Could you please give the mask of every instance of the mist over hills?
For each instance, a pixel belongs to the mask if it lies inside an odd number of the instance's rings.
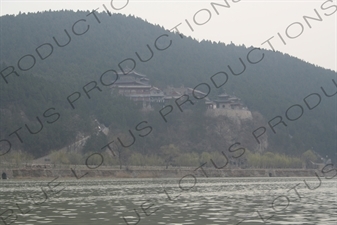
[[[89,12],[58,11],[54,12],[33,13],[1,17],[1,51],[0,66],[1,103],[0,107],[1,117],[0,139],[11,141],[12,148],[26,151],[38,157],[47,154],[50,150],[61,148],[75,141],[80,136],[94,135],[97,131],[93,118],[110,128],[112,136],[125,134],[140,122],[145,120],[155,127],[156,134],[142,139],[134,146],[134,150],[146,154],[157,151],[161,146],[175,144],[189,151],[201,152],[210,147],[221,151],[221,146],[227,148],[232,144],[224,137],[214,137],[204,129],[210,124],[223,122],[232,123],[224,118],[213,120],[202,116],[203,110],[200,103],[196,108],[185,106],[195,113],[182,113],[176,108],[167,124],[160,122],[159,108],[148,114],[139,113],[141,106],[124,97],[113,94],[107,84],[115,77],[108,74],[101,80],[102,74],[109,70],[118,71],[132,69],[147,75],[153,85],[163,89],[168,85],[178,87],[182,85],[194,88],[199,84],[206,83],[211,87],[210,96],[215,96],[225,91],[240,98],[250,110],[261,113],[264,119],[256,120],[243,125],[244,132],[237,135],[236,140],[242,142],[249,150],[254,150],[257,144],[252,135],[252,131],[261,132],[265,130],[269,143],[267,151],[283,153],[290,155],[298,155],[311,148],[323,156],[336,157],[337,124],[336,120],[337,106],[336,101],[337,85],[336,73],[307,63],[294,57],[282,53],[256,49],[249,47],[206,41],[199,42],[189,37],[182,37],[178,34],[172,33],[159,26],[152,25],[138,18],[116,14],[97,13],[97,18]],[[81,95],[72,108],[66,98],[76,92]],[[219,88],[215,87],[210,78],[217,73],[221,75],[216,77],[218,84],[224,81],[227,73],[227,82]],[[97,139],[97,146],[103,146],[108,139]],[[85,85],[92,90],[88,96],[83,89]],[[205,84],[199,90],[207,91]],[[44,125],[40,130],[39,118]],[[2,148],[7,149],[7,145],[3,141]]]

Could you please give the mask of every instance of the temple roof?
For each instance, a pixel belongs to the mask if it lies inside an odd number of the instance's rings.
[[[148,76],[139,73],[135,71],[133,71],[125,75],[123,72],[119,72],[117,73],[119,76],[120,77],[133,76],[141,78],[145,78]]]
[[[224,93],[217,96],[220,98],[229,98],[230,96]]]
[[[118,85],[117,87],[119,88],[130,89],[128,88],[132,89],[143,88],[150,89],[151,87],[151,85]]]

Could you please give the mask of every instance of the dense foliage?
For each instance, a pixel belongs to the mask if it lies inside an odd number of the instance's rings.
[[[68,145],[83,136],[92,136],[85,148],[88,152],[96,146],[104,146],[102,142],[125,133],[143,120],[149,121],[154,130],[148,137],[138,139],[132,150],[143,155],[162,155],[165,164],[164,146],[176,145],[180,154],[188,154],[220,151],[229,147],[236,139],[251,150],[255,149],[256,142],[250,133],[261,126],[266,127],[269,140],[268,151],[300,156],[305,150],[312,149],[325,156],[336,157],[336,139],[337,127],[335,118],[336,112],[336,86],[331,79],[337,81],[335,72],[314,66],[288,55],[277,52],[263,51],[264,59],[256,64],[248,64],[246,57],[251,48],[207,41],[199,42],[188,37],[181,37],[137,18],[115,14],[111,16],[104,13],[98,13],[100,23],[88,12],[58,11],[1,17],[1,46],[0,71],[12,65],[20,76],[12,74],[7,77],[8,85],[0,76],[1,116],[0,139],[7,139],[11,141],[13,149],[23,150],[37,157]],[[217,136],[214,129],[218,123],[224,123],[226,118],[211,119],[204,116],[201,107],[193,106],[190,113],[181,113],[176,107],[168,123],[164,123],[158,112],[160,106],[153,112],[146,114],[139,113],[141,106],[114,93],[100,82],[100,75],[111,69],[119,71],[118,64],[128,58],[132,58],[136,61],[135,69],[148,76],[154,85],[164,89],[165,85],[194,87],[200,83],[207,82],[212,88],[210,96],[215,96],[225,89],[227,93],[236,95],[253,111],[258,111],[264,116],[265,120],[257,120],[244,124],[236,138],[222,141],[225,133]],[[294,121],[286,120],[286,109],[295,104],[301,105],[304,110],[302,117]],[[18,69],[18,60],[29,53],[35,56],[36,62],[33,68],[26,71]],[[218,89],[211,84],[210,77],[220,71],[228,73],[228,82],[222,87]],[[74,22],[85,18],[90,26],[88,32],[79,36],[71,32]],[[321,97],[321,102],[316,108],[309,110],[302,99],[313,93],[318,93]],[[52,54],[42,61],[38,56],[35,49],[45,43],[50,43],[54,48]],[[95,119],[109,128],[111,132],[106,139],[97,135]],[[275,128],[276,134],[272,132],[267,122],[277,116],[282,116],[287,126],[280,124]],[[83,87],[94,80],[101,91],[95,89],[90,92],[90,99],[84,92]],[[81,97],[74,103],[74,110],[66,99],[75,92],[81,93]],[[44,128],[37,134],[30,134],[24,124],[37,131],[40,126],[36,116],[43,120]],[[158,41],[158,48],[164,48],[172,39],[172,44],[168,49],[161,51],[155,48],[155,39],[164,34],[168,35]],[[64,29],[68,31],[72,39],[66,47],[58,47],[53,38],[64,44],[68,41]],[[20,62],[21,67],[28,68],[31,63],[31,58],[27,57]],[[243,60],[247,68],[241,75],[233,75],[229,68],[238,73],[244,69],[238,58]],[[44,112],[52,108],[47,114],[57,113],[61,116],[56,122],[57,115],[47,118],[43,116]],[[14,135],[8,136],[21,127],[20,133],[23,143]],[[77,26],[77,32],[85,31],[86,25]],[[46,46],[40,51],[45,57],[49,51]],[[255,60],[261,56],[259,51],[251,56]],[[136,52],[144,59],[149,59],[146,63],[137,58]],[[327,98],[320,87],[333,96]],[[133,67],[132,63],[124,63],[122,67]],[[300,113],[295,111],[288,112],[294,117]],[[151,59],[148,44],[154,53]],[[9,74],[10,68],[3,74]]]

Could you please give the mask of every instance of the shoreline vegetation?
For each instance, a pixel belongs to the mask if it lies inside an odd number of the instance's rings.
[[[148,166],[144,167],[138,166],[130,166],[120,169],[117,167],[106,167],[104,166],[96,170],[91,170],[83,166],[56,167],[54,168],[48,167],[51,165],[37,165],[33,168],[26,168],[0,169],[1,171],[6,173],[9,179],[49,179],[53,177],[58,177],[68,179],[75,178],[71,168],[75,169],[77,174],[86,174],[83,178],[87,179],[98,178],[111,178],[113,179],[128,178],[180,178],[188,174],[192,174],[196,177],[206,177],[205,174],[210,178],[223,177],[221,178],[240,177],[315,177],[315,171],[318,175],[323,176],[319,169],[266,169],[246,168],[248,169],[232,168],[222,169],[208,168],[204,167],[202,172],[201,170],[196,171],[194,167],[171,167],[167,169],[165,166],[160,167],[156,166]]]
[[[121,168],[118,166],[102,166],[98,169],[90,169],[85,165],[72,165],[50,164],[28,164],[18,167],[14,166],[10,168],[0,167],[0,173],[6,173],[7,179],[49,179],[53,177],[59,177],[63,179],[76,179],[74,173],[86,179],[98,179],[107,178],[111,179],[132,178],[180,178],[187,175],[193,177],[193,176],[202,178],[211,177],[220,177],[218,178],[235,177],[307,177],[324,176],[321,170],[323,168],[269,168],[241,168],[232,165],[228,165],[224,168],[220,169],[204,165],[203,166],[199,165],[195,167],[170,166],[167,169],[166,166],[125,166]]]
[[[20,151],[16,151],[0,157],[0,168],[14,169],[21,168],[29,168],[41,166],[47,166],[50,168],[59,168],[73,166],[78,166],[89,169],[98,165],[105,167],[119,167],[119,169],[132,166],[146,167],[150,166],[155,167],[164,167],[167,169],[171,167],[192,167],[200,165],[211,160],[220,165],[227,164],[226,169],[234,169],[238,168],[243,169],[316,169],[325,164],[330,163],[321,158],[311,150],[308,150],[301,155],[297,156],[290,156],[274,152],[254,153],[242,147],[243,153],[229,156],[228,152],[219,151],[196,153],[198,152],[180,152],[179,148],[173,144],[161,147],[159,154],[143,154],[126,149],[123,151],[117,151],[115,155],[107,150],[101,153],[92,153],[94,152],[80,153],[65,150],[55,151],[46,156],[36,159],[31,155]],[[212,163],[206,163],[205,168],[213,168]]]
[[[252,153],[246,149],[245,154],[240,157],[227,157],[219,152],[187,153],[180,154],[175,145],[170,145],[165,148],[160,150],[166,154],[162,154],[147,156],[129,151],[114,156],[109,152],[104,152],[101,154],[94,154],[86,160],[87,155],[92,153],[83,154],[66,151],[59,151],[35,160],[27,154],[18,152],[6,155],[0,158],[0,172],[5,173],[9,179],[32,178],[43,178],[58,177],[67,178],[74,177],[74,171],[81,176],[85,174],[84,178],[94,177],[125,178],[172,178],[184,176],[187,174],[192,174],[199,177],[300,177],[315,176],[315,172],[320,170],[326,163],[320,163],[321,159],[316,156],[313,151],[309,150],[303,153],[301,157],[292,157],[277,153],[268,152],[262,153]],[[195,170],[198,166],[199,170]]]

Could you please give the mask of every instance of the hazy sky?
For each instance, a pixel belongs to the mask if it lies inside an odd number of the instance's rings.
[[[64,1],[42,0],[31,1],[27,0],[0,0],[1,4],[0,15],[15,14],[26,12],[33,12],[51,10],[71,9],[75,11],[80,10],[91,10],[99,8],[98,11],[104,11],[103,3],[112,12],[135,15],[146,20],[151,23],[163,26],[167,29],[171,29],[180,24],[177,28],[186,35],[194,37],[200,41],[205,39],[227,43],[243,44],[247,46],[253,46],[270,49],[272,45],[275,50],[290,54],[313,64],[337,71],[337,0],[264,0],[228,0],[229,8],[224,7],[227,1],[221,0],[114,0],[99,1],[71,0]],[[270,44],[261,44],[269,39]],[[305,19],[304,15],[315,19]],[[217,3],[224,6],[216,5],[210,3]]]

